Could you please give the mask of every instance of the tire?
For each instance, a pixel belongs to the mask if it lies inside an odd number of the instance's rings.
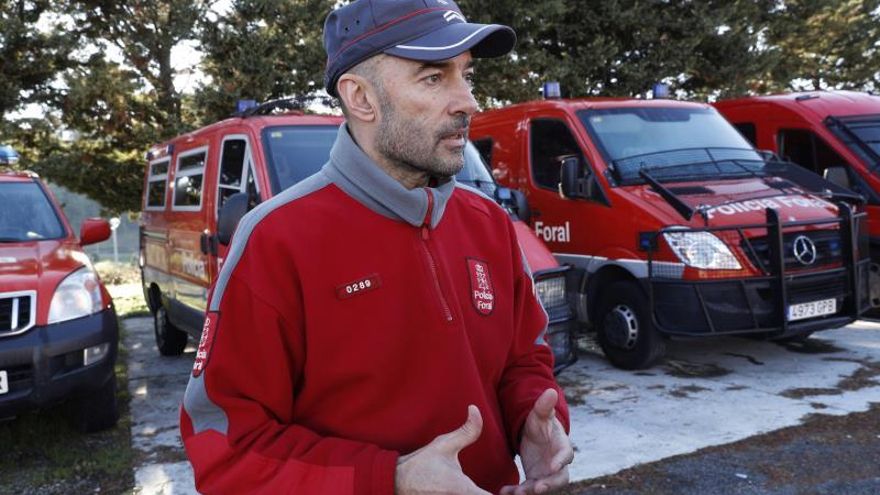
[[[654,326],[647,296],[635,282],[627,281],[619,281],[612,284],[601,297],[598,306],[598,342],[609,361],[616,367],[627,370],[636,370],[649,368],[665,355],[665,341]]]
[[[166,356],[178,356],[182,354],[186,346],[188,338],[187,334],[173,325],[168,318],[167,311],[164,306],[160,305],[154,315],[154,331],[157,347],[161,355]]]
[[[84,433],[91,433],[114,427],[119,419],[119,412],[116,394],[118,394],[115,374],[98,390],[84,397],[75,399],[71,405],[71,414],[70,418],[72,427]]]

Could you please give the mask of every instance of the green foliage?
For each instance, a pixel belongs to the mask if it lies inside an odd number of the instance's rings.
[[[785,2],[785,7],[778,11],[775,22],[768,34],[768,42],[779,47],[785,55],[774,69],[769,86],[778,91],[790,90],[846,89],[861,90],[880,89],[880,0],[798,0]]]
[[[577,2],[569,0],[545,0],[536,10],[534,2],[499,0],[461,0],[462,7],[474,19],[511,25],[517,32],[519,40],[514,55],[503,60],[483,62],[479,70],[478,87],[482,101],[520,101],[537,97],[542,83],[549,80],[561,81],[565,96],[643,96],[655,82],[664,81],[692,96],[701,97],[713,92],[739,92],[764,76],[779,55],[772,49],[758,49],[760,34],[769,20],[766,15],[774,2],[770,0],[734,1],[711,0],[700,2],[685,0],[614,0],[602,2]]]
[[[45,0],[0,1],[0,119],[8,112],[20,108],[23,104],[36,102],[41,103],[51,98],[54,92],[50,85],[54,77],[69,66],[68,56],[75,46],[76,37],[56,24],[46,23],[45,30],[38,26],[38,22],[50,15],[53,2]]]
[[[201,123],[210,123],[229,116],[234,111],[236,100],[243,99],[266,101],[283,97],[307,94],[321,87],[326,56],[322,44],[322,21],[335,2],[331,0],[235,0],[229,13],[218,18],[208,18],[201,26],[201,47],[205,54],[202,70],[210,77],[210,82],[200,87],[195,99]]]

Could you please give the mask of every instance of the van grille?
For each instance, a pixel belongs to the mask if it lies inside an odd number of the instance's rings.
[[[0,295],[0,337],[15,335],[23,332],[34,326],[35,321],[35,306],[36,294],[33,290],[28,292],[6,293]]]
[[[785,271],[794,271],[812,269],[832,264],[843,262],[843,244],[839,230],[817,230],[815,231],[803,231],[784,233],[783,238],[783,251]],[[742,242],[742,248],[748,255],[752,263],[768,272],[770,268],[770,248],[767,237],[757,237]],[[807,236],[813,243],[816,250],[816,258],[814,262],[808,265],[801,263],[796,257],[794,251],[794,241],[801,236]],[[751,244],[752,251],[747,245]]]

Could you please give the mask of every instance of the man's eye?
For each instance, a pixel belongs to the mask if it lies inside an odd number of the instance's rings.
[[[475,81],[475,75],[472,73],[467,73],[469,74],[465,74],[465,79],[468,85],[472,88],[474,87]]]
[[[428,83],[433,85],[434,84],[438,84],[441,80],[441,76],[438,74],[432,74],[434,75],[427,76],[424,80]]]

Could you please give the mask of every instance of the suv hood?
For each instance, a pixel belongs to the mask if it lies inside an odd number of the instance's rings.
[[[88,257],[83,253],[79,244],[71,240],[48,240],[13,243],[0,243],[0,293],[33,290],[38,292],[38,307],[41,309],[48,305],[55,288],[65,277],[79,267],[90,264]]]

